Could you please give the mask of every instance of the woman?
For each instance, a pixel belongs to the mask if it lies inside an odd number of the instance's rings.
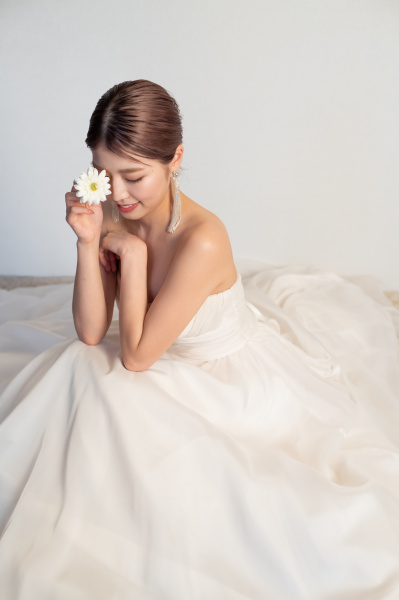
[[[0,403],[0,596],[10,600],[75,599],[272,600],[395,600],[399,587],[399,415],[398,314],[375,281],[366,277],[348,278],[314,267],[248,264],[236,269],[227,232],[219,219],[182,193],[175,181],[183,156],[180,115],[172,97],[157,84],[141,80],[119,84],[105,94],[94,111],[86,141],[93,153],[93,166],[109,174],[113,199],[102,206],[80,204],[73,189],[66,196],[68,222],[77,235],[78,264],[74,286],[57,286],[0,294],[0,315],[8,315],[0,348],[10,356],[0,373],[3,391]]]
[[[128,370],[141,371],[147,369],[162,355],[188,324],[208,296],[228,289],[236,282],[237,276],[228,234],[221,220],[181,192],[180,222],[171,234],[166,230],[173,212],[173,172],[178,170],[183,159],[182,128],[178,105],[161,86],[142,80],[116,85],[101,98],[92,117],[86,142],[93,152],[93,166],[111,176],[112,201],[117,205],[122,217],[120,227],[110,229],[110,214],[103,224],[102,206],[83,207],[73,190],[66,194],[67,220],[78,236],[78,264],[75,281],[74,318],[79,339],[89,344],[96,344],[103,338],[111,323],[116,290],[116,275],[115,256],[120,256],[121,291],[119,320],[123,363]],[[98,264],[100,233],[106,233],[101,242],[102,266]]]

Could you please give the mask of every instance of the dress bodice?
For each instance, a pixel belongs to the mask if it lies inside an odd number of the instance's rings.
[[[175,356],[187,360],[200,361],[211,360],[228,355],[242,348],[250,337],[254,334],[258,327],[258,322],[265,320],[262,314],[250,303],[246,300],[240,272],[238,272],[236,281],[231,287],[224,291],[208,296],[192,319],[167,351],[167,356]]]
[[[256,331],[259,321],[265,321],[263,316],[245,297],[241,276],[237,270],[237,278],[234,284],[226,290],[208,296],[183,331],[164,354],[165,357],[177,357],[196,362],[210,360],[231,354],[243,347],[249,337]]]

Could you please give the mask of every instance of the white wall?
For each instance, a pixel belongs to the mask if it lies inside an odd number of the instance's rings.
[[[380,277],[387,288],[399,288],[399,203],[399,2],[395,0],[151,0],[95,0],[1,0],[0,13],[1,98],[0,103],[1,157],[0,273],[27,275],[73,275],[76,262],[75,236],[65,221],[64,193],[70,190],[74,178],[87,168],[92,156],[84,143],[91,114],[99,97],[115,83],[143,77],[161,84],[175,96],[183,114],[185,155],[182,191],[223,219],[229,231],[235,255],[260,258],[274,264],[311,263],[345,274],[373,274]]]

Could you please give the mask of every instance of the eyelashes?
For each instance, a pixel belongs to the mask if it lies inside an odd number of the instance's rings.
[[[141,181],[144,177],[144,176],[141,177],[135,180],[132,180],[125,178],[125,181],[131,183],[137,183]],[[101,171],[104,170],[99,167],[95,167],[92,161],[91,166],[92,166],[98,170],[99,173]],[[109,176],[108,172],[106,172],[106,176],[110,177]]]
[[[127,182],[132,183],[136,183],[142,180],[144,178],[142,177],[136,180],[132,180],[126,179]]]

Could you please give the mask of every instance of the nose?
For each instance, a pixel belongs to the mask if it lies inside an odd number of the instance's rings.
[[[129,193],[125,184],[122,178],[115,178],[110,181],[112,194],[108,196],[116,202],[122,202],[125,200],[129,199]]]

